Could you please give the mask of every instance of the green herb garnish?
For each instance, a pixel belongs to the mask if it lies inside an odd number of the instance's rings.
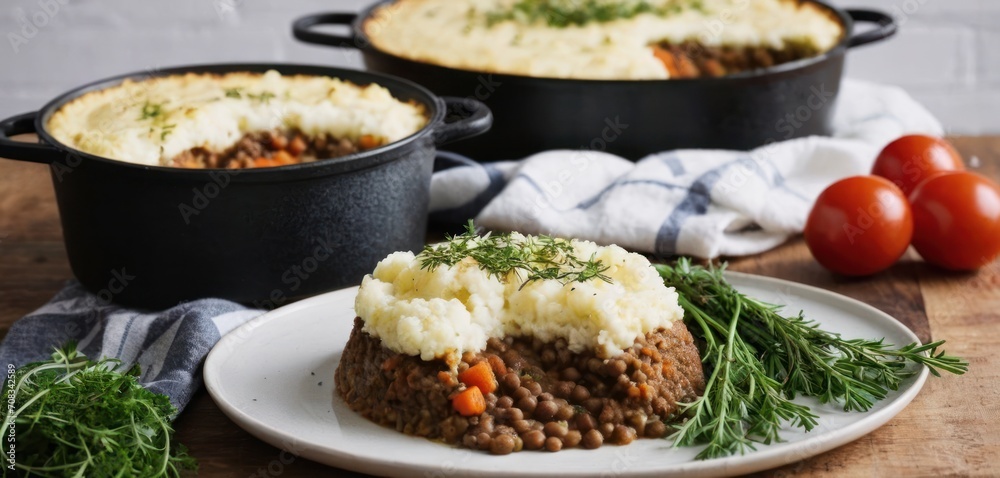
[[[271,99],[276,97],[276,94],[266,91],[257,94],[247,93],[247,98],[253,99],[262,103],[268,103]]]
[[[507,9],[490,12],[486,15],[487,25],[491,26],[504,21],[512,20],[530,24],[537,22],[542,22],[554,27],[578,26],[593,22],[603,23],[621,19],[631,18],[644,13],[651,13],[663,16],[680,13],[686,9],[703,10],[702,0],[672,0],[664,2],[654,2],[647,0],[519,0]]]
[[[162,113],[162,104],[151,103],[147,100],[142,107],[142,111],[141,120],[149,119],[153,119],[159,117]]]
[[[501,280],[506,280],[508,275],[512,272],[519,277],[524,274],[522,286],[536,280],[554,279],[563,283],[580,282],[597,279],[610,283],[612,279],[603,273],[610,268],[592,256],[585,260],[576,256],[574,247],[570,241],[543,235],[537,236],[526,236],[522,239],[516,239],[510,234],[488,234],[479,237],[470,219],[463,234],[455,236],[446,236],[446,242],[434,245],[427,245],[418,256],[423,269],[432,270],[442,265],[453,266],[467,257],[475,260],[481,269]]]
[[[160,136],[161,141],[163,141],[173,132],[173,128],[175,128],[176,124],[163,125]]]
[[[242,98],[241,92],[241,88],[227,88],[229,89],[225,89],[225,97],[232,98],[238,98],[236,99]]]
[[[682,258],[673,266],[655,265],[666,285],[676,288],[685,316],[684,321],[693,335],[704,343],[702,356],[708,378],[704,394],[693,402],[682,404],[682,414],[686,419],[672,436],[675,446],[709,445],[698,455],[699,459],[722,457],[754,449],[754,444],[780,441],[779,432],[784,421],[808,431],[817,425],[817,417],[808,407],[789,401],[799,395],[814,397],[823,403],[839,403],[848,411],[866,411],[891,390],[897,390],[901,381],[918,373],[911,364],[927,366],[933,375],[939,376],[941,371],[962,375],[968,368],[967,361],[937,351],[944,341],[922,345],[912,344],[896,349],[882,340],[844,339],[837,334],[824,331],[803,316],[787,317],[780,315],[781,307],[759,301],[738,292],[723,278],[723,268],[697,266]]]
[[[166,396],[152,393],[136,382],[140,372],[138,364],[123,373],[116,370],[121,364],[117,359],[105,359],[95,362],[78,353],[73,343],[53,353],[51,360],[27,365],[15,371],[13,391],[5,380],[2,397],[12,397],[16,412],[10,415],[6,406],[2,407],[3,424],[0,433],[5,438],[0,446],[5,454],[12,448],[6,439],[13,426],[16,464],[4,463],[4,476],[82,477],[86,476],[177,477],[184,470],[195,470],[198,466],[182,446],[173,441],[171,421],[176,412]]]

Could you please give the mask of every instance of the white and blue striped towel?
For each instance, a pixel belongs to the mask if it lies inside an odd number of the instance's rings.
[[[76,340],[78,350],[90,358],[114,357],[123,361],[123,371],[137,363],[141,366],[140,383],[154,392],[167,395],[178,409],[182,410],[201,384],[201,366],[204,358],[223,334],[264,312],[221,299],[205,299],[193,301],[159,312],[131,310],[111,303],[87,291],[77,281],[72,281],[43,307],[14,323],[0,347],[0,363],[19,366],[50,358],[53,348]]]
[[[772,248],[801,229],[812,201],[824,187],[840,177],[867,172],[880,146],[906,132],[942,133],[938,121],[900,89],[848,81],[842,87],[835,138],[808,138],[777,143],[751,152],[717,151],[676,151],[653,155],[635,163],[601,152],[573,151],[547,151],[520,161],[483,165],[443,152],[438,163],[454,166],[434,174],[432,186],[432,220],[464,223],[470,216],[488,228],[584,238],[645,252],[709,257],[757,253]],[[222,335],[263,312],[223,300],[202,299],[157,312],[129,310],[105,301],[72,282],[43,307],[14,324],[0,348],[0,362],[19,366],[49,357],[52,349],[74,339],[87,357],[119,357],[127,367],[138,362],[142,369],[141,382],[153,391],[168,395],[175,406],[182,410],[201,383],[200,368],[206,354]]]
[[[631,250],[666,256],[677,254],[708,258],[754,254],[773,248],[802,230],[813,201],[826,186],[843,177],[868,173],[879,150],[888,142],[906,133],[942,134],[941,124],[924,108],[898,87],[846,80],[842,86],[835,115],[834,137],[811,137],[779,142],[748,152],[709,150],[682,150],[653,154],[635,163],[613,155],[595,151],[548,151],[517,161],[481,165],[467,164],[438,172],[432,180],[432,217],[438,220],[463,222],[470,217],[487,229],[511,230],[587,239],[603,244],[617,244]],[[454,156],[444,156],[439,162],[468,163]]]

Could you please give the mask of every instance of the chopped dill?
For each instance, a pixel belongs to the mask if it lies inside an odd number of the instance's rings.
[[[172,133],[173,133],[173,128],[175,128],[176,124],[163,125],[160,136],[160,140],[163,141]]]
[[[440,266],[453,266],[468,257],[476,261],[481,269],[501,280],[506,280],[509,274],[513,273],[524,281],[521,287],[535,280],[556,280],[562,283],[583,282],[596,279],[611,283],[611,278],[604,273],[610,268],[592,256],[585,260],[576,256],[573,244],[568,240],[542,235],[515,239],[511,234],[498,234],[488,233],[479,237],[470,219],[463,234],[447,237],[444,243],[426,246],[418,256],[422,269],[433,270]]]
[[[631,18],[644,13],[650,13],[662,16],[678,14],[686,10],[704,11],[703,0],[671,0],[667,1],[635,0],[519,0],[507,9],[488,12],[486,16],[486,22],[488,26],[511,20],[529,24],[541,21],[553,27],[581,26],[593,22],[603,23],[623,19]]]
[[[147,100],[142,107],[142,111],[141,120],[150,119],[154,119],[158,117],[162,114],[162,105],[155,103],[151,103]]]
[[[247,97],[251,99],[256,100],[262,103],[269,103],[270,100],[276,97],[276,94],[266,91],[257,94],[247,93]]]

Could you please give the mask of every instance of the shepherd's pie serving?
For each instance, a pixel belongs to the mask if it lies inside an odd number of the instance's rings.
[[[722,76],[818,55],[835,47],[845,33],[835,14],[813,3],[789,0],[399,0],[377,9],[363,27],[378,49],[404,58],[460,69],[541,77],[585,79],[656,79]]]
[[[240,168],[278,166],[341,156],[400,140],[420,130],[427,122],[424,106],[395,99],[387,89],[376,84],[361,86],[335,78],[303,75],[285,76],[274,70],[265,73],[189,74],[154,77],[139,81],[127,80],[117,86],[88,93],[63,106],[48,120],[48,129],[55,139],[76,149],[102,157],[146,165],[198,168]]]

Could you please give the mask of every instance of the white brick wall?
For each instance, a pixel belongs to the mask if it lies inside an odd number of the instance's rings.
[[[329,64],[361,67],[357,53],[300,44],[290,37],[290,22],[298,16],[309,12],[359,9],[370,1],[366,0],[0,0],[0,117],[31,110],[63,91],[88,81],[120,73],[176,64],[229,61],[280,61]],[[902,85],[940,117],[951,133],[972,134],[1000,133],[1000,61],[1000,0],[831,0],[842,7],[880,8],[893,13],[902,24],[901,33],[890,41],[854,50],[849,55],[848,76]],[[46,24],[29,39],[22,30],[24,19]],[[21,34],[27,42],[12,48],[10,34]]]

